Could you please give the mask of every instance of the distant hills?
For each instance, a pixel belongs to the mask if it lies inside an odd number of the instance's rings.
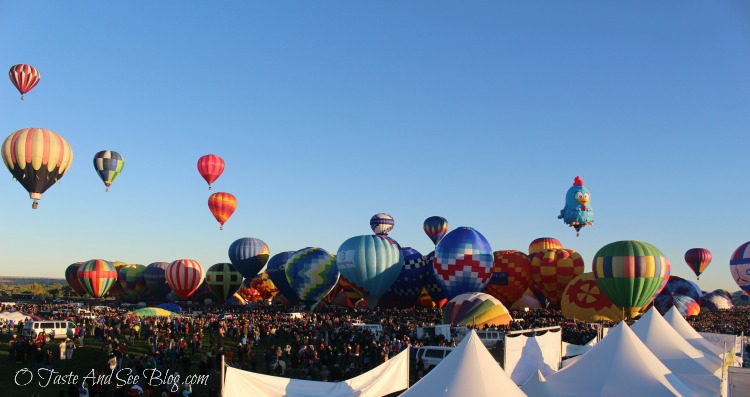
[[[0,284],[11,285],[26,285],[30,284],[37,283],[41,285],[62,284],[66,284],[67,286],[67,281],[63,278],[54,278],[32,277],[22,277],[0,276]]]

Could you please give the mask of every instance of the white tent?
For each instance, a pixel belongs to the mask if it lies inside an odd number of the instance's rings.
[[[652,308],[630,328],[637,335],[650,351],[689,387],[701,396],[720,396],[722,360],[716,356],[710,357],[691,345],[672,328],[656,309]]]
[[[559,397],[620,396],[626,397],[639,396],[697,396],[694,392],[689,388],[661,362],[641,341],[625,323],[621,322],[618,326],[614,328],[592,349],[583,355],[574,363],[547,377],[547,382]]]
[[[30,320],[32,318],[27,315],[23,314],[20,312],[14,311],[16,312],[0,312],[0,320],[17,322]]]
[[[423,378],[408,390],[400,396],[406,397],[439,396],[472,397],[495,396],[502,395],[506,397],[527,396],[521,390],[510,378],[495,360],[481,341],[473,329],[452,352]]]
[[[506,372],[517,385],[522,384],[532,377],[537,371],[541,371],[542,375],[548,375],[557,371],[560,367],[561,355],[561,333],[559,328],[557,332],[547,332],[542,335],[529,337],[525,335],[520,335],[509,339],[506,335],[505,352],[505,363],[504,368]]]
[[[723,355],[723,350],[705,340],[685,319],[674,306],[665,313],[664,318],[672,327],[675,331],[694,347],[702,351],[710,356],[712,354],[718,357]]]
[[[322,382],[291,379],[260,374],[228,367],[225,378],[223,397],[311,397],[315,396],[336,397],[379,397],[400,391],[409,387],[409,350],[408,348],[391,359],[375,368],[357,377],[341,382]]]
[[[552,390],[551,386],[547,383],[545,378],[541,371],[536,371],[538,372],[529,379],[521,386],[521,390],[529,396],[534,397],[557,397],[557,394]]]

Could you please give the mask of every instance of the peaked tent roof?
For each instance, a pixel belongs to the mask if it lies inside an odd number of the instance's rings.
[[[648,312],[641,317],[631,328],[651,352],[688,386],[702,396],[718,396],[721,385],[720,379],[722,367],[722,360],[717,357],[708,356],[703,352],[693,346],[677,333],[655,309],[651,308]]]
[[[463,397],[468,396],[477,397],[502,395],[506,397],[527,396],[510,378],[495,360],[481,341],[473,329],[451,353],[422,379],[401,395],[406,397],[427,396]]]
[[[591,350],[582,356],[574,363],[553,374],[547,376],[547,382],[559,397],[618,396],[628,397],[635,396],[696,396],[696,394],[665,366],[643,343],[623,321],[617,326]]]
[[[718,357],[720,357],[723,353],[721,348],[712,344],[704,339],[673,306],[665,313],[664,318],[680,336],[681,336],[690,344],[710,356],[712,354]]]
[[[521,386],[521,390],[531,397],[557,397],[557,395],[547,382],[544,376],[541,371],[537,371],[537,373],[530,378]]]

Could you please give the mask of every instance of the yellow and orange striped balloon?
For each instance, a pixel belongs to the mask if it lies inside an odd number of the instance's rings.
[[[231,216],[235,210],[237,205],[237,201],[234,195],[224,192],[218,192],[211,195],[208,200],[208,205],[211,212],[220,224],[220,230],[223,230],[223,225]]]

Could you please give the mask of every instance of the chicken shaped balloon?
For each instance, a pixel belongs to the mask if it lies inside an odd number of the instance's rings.
[[[566,200],[564,208],[560,212],[559,219],[563,219],[563,221],[571,227],[575,228],[578,236],[581,229],[588,225],[592,225],[594,220],[594,214],[592,208],[588,206],[590,199],[590,193],[579,176],[576,176],[573,185],[568,191],[566,195]]]

